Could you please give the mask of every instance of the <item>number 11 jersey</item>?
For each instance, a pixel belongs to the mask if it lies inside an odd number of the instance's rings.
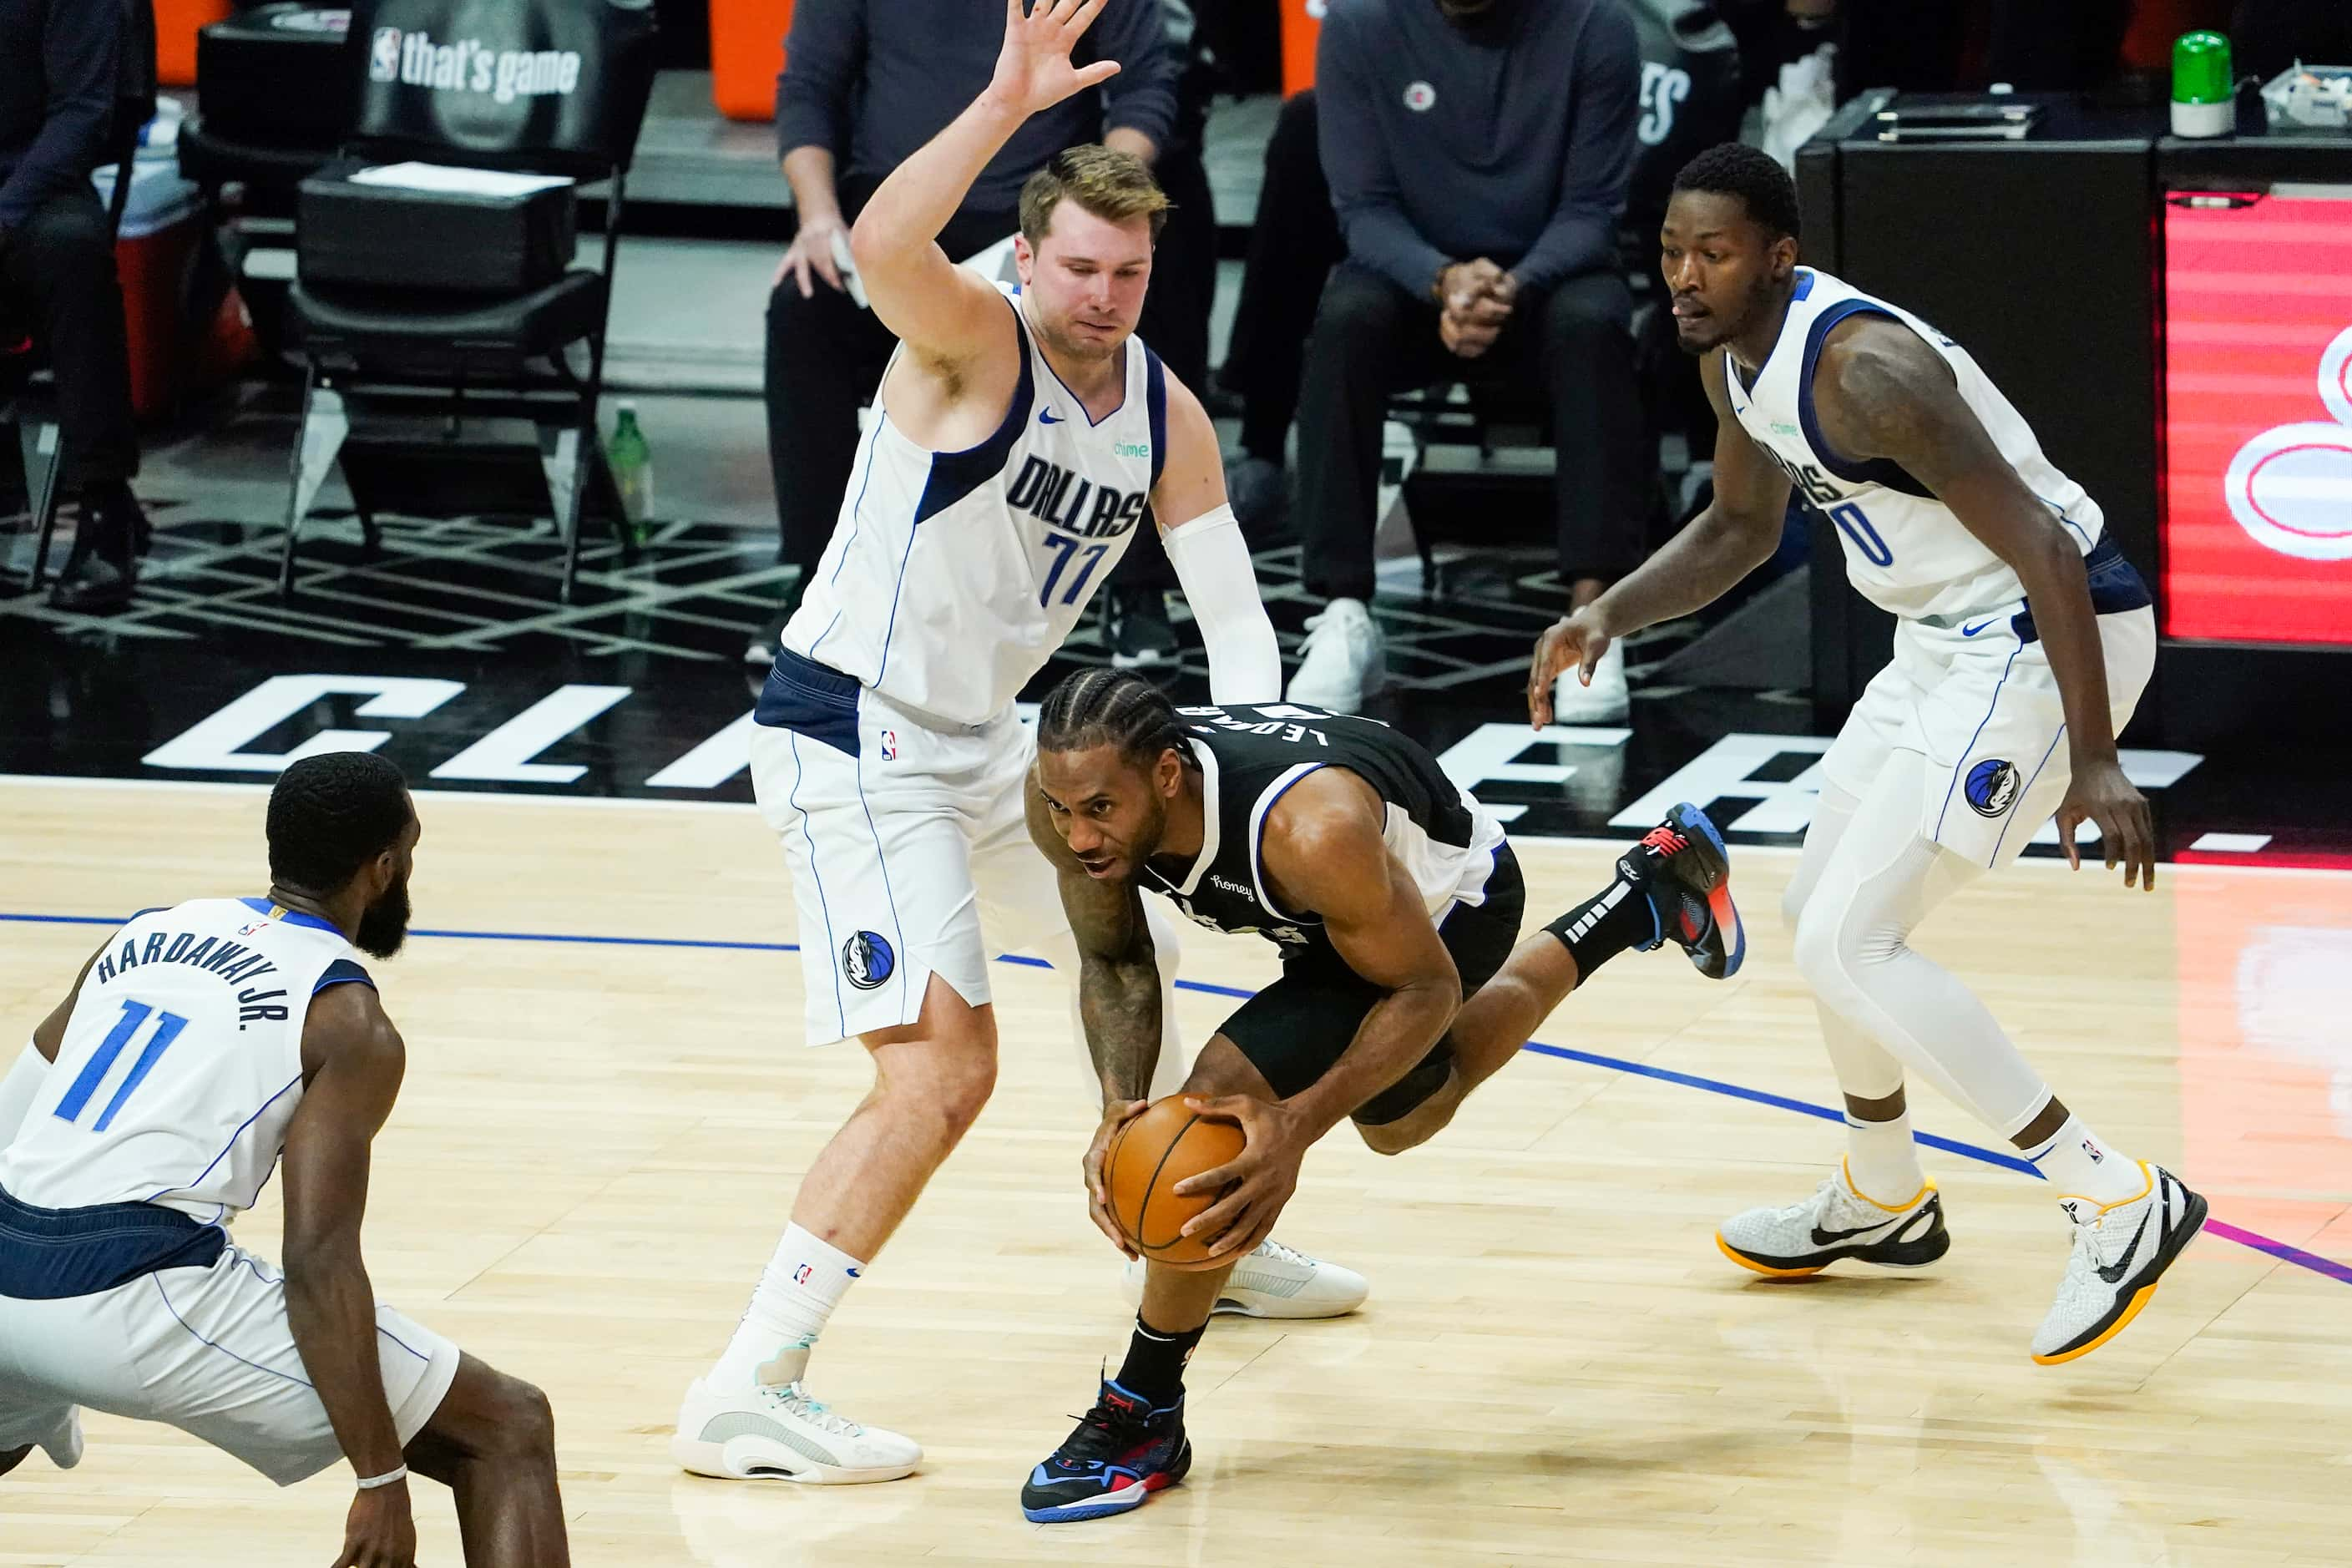
[[[217,1225],[252,1205],[273,1172],[302,1090],[301,1041],[313,994],[341,983],[373,984],[340,931],[321,919],[249,898],[198,900],[138,916],[113,935],[84,977],[58,1055],[16,1141],[0,1153],[0,1187],[25,1204],[62,1210],[124,1201],[157,1204]]]

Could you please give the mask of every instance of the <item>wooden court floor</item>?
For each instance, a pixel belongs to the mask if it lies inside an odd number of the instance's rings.
[[[987,1114],[826,1333],[812,1380],[822,1397],[927,1445],[916,1478],[866,1488],[747,1487],[683,1477],[665,1453],[678,1393],[730,1332],[806,1163],[866,1086],[856,1047],[802,1048],[797,959],[762,947],[794,935],[782,860],[752,811],[425,795],[410,949],[377,973],[412,1053],[405,1092],[379,1148],[366,1252],[380,1294],[551,1394],[576,1562],[614,1566],[826,1563],[1907,1564],[2312,1564],[2352,1562],[2352,877],[2181,868],[2147,898],[2040,862],[1971,891],[1931,922],[1920,945],[1975,984],[2068,1100],[2124,1148],[2169,1163],[2212,1197],[2215,1219],[2133,1328],[2084,1362],[2043,1370],[2026,1352],[2066,1254],[2067,1232],[2038,1183],[1967,1154],[1929,1150],[1957,1245],[1924,1275],[1834,1272],[1796,1286],[1751,1280],[1717,1255],[1710,1229],[1729,1210],[1807,1194],[1838,1154],[1837,1128],[1803,1111],[1835,1093],[1774,911],[1790,856],[1734,850],[1752,952],[1735,982],[1710,985],[1673,953],[1623,958],[1550,1020],[1528,1052],[1431,1146],[1386,1161],[1338,1134],[1314,1152],[1280,1237],[1366,1271],[1374,1295],[1351,1319],[1297,1325],[1218,1319],[1192,1366],[1192,1479],[1130,1516],[1087,1525],[1029,1526],[1016,1510],[1019,1480],[1064,1435],[1126,1335],[1115,1258],[1085,1221],[1075,1173],[1091,1116],[1054,975],[1000,965],[1003,1084]],[[259,892],[264,883],[259,789],[0,784],[0,1011],[21,1039],[104,929],[16,916],[110,917],[195,895]],[[332,1557],[350,1490],[341,1469],[285,1492],[173,1431],[96,1417],[83,1466],[60,1474],[37,1455],[0,1484],[0,1564],[313,1565]],[[1600,846],[1526,845],[1533,914],[1594,887],[1609,858]],[[1272,966],[1254,943],[1198,935],[1186,973],[1213,985],[1257,984]],[[458,1561],[446,1493],[417,1487],[425,1562]],[[1973,1146],[1986,1134],[1921,1089],[1917,1125]],[[1204,1037],[1231,998],[1191,991],[1185,1023]],[[274,1199],[239,1226],[245,1244],[275,1253]]]

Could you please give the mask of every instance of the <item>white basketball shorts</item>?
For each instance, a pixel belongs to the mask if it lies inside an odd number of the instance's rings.
[[[767,680],[751,744],[751,773],[760,809],[783,847],[793,883],[805,992],[806,1044],[818,1045],[917,1022],[931,974],[937,973],[972,1006],[990,1003],[989,960],[995,952],[1030,948],[1066,926],[1056,878],[1027,837],[1025,811],[1033,739],[1010,709],[981,726],[957,727],[907,712],[846,676],[785,650]]]
[[[207,1268],[164,1268],[95,1294],[50,1300],[0,1299],[0,1451],[36,1442],[56,1431],[75,1406],[174,1426],[238,1458],[282,1487],[291,1485],[341,1461],[342,1451],[299,1356],[286,1314],[282,1275],[250,1254],[231,1245]],[[460,1361],[457,1346],[389,1307],[378,1305],[376,1316],[381,1373],[403,1447],[425,1427],[450,1388]]]
[[[2018,605],[1942,626],[1907,619],[1897,623],[1892,661],[1871,680],[1820,766],[1827,781],[1857,799],[1863,798],[1893,751],[1920,752],[1930,762],[1920,806],[1919,834],[1981,868],[1994,868],[2012,862],[2062,802],[2072,777],[2061,691],[2030,616]],[[2139,606],[2098,615],[2112,721],[2118,733],[2127,721],[2154,671],[2156,623],[2143,594]]]

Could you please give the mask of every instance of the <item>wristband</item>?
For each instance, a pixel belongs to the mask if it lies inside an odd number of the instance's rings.
[[[390,1471],[375,1477],[359,1479],[356,1482],[357,1489],[363,1491],[386,1487],[404,1480],[410,1472],[404,1463]]]

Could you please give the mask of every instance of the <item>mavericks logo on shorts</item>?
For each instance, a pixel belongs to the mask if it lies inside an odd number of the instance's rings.
[[[1967,775],[1965,792],[1969,805],[1981,816],[1996,819],[2007,813],[2014,803],[2020,789],[2016,769],[2007,760],[1989,759],[1974,764]]]
[[[843,944],[842,962],[844,973],[854,987],[868,990],[877,988],[887,981],[896,970],[896,957],[888,942],[878,933],[869,931],[858,931]]]

